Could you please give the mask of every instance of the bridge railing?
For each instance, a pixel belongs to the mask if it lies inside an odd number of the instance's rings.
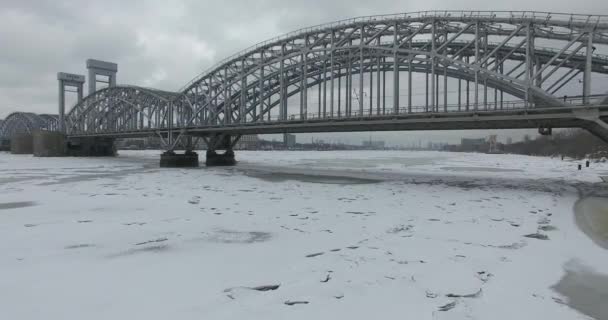
[[[300,113],[288,115],[287,120],[290,121],[313,120],[333,119],[381,117],[385,116],[396,115],[442,113],[469,112],[480,111],[492,111],[509,110],[526,109],[525,104],[521,101],[503,101],[503,104],[490,102],[486,104],[468,104],[451,104],[432,107],[433,106],[421,106],[401,107],[397,109],[393,108],[387,108],[378,110],[377,108],[367,109],[362,112],[358,110],[353,110],[349,113],[342,110],[339,113],[338,111],[322,113],[317,112],[313,113],[300,114]],[[281,121],[278,116],[271,116],[270,120],[266,118],[257,122]]]
[[[508,101],[490,101],[486,103],[478,103],[476,106],[473,102],[468,105],[464,103],[458,104],[439,105],[434,107],[425,105],[421,106],[401,107],[397,109],[391,108],[380,109],[367,107],[362,113],[358,110],[351,110],[350,114],[343,110],[331,112],[320,113],[316,112],[303,114],[297,113],[288,115],[286,121],[326,120],[337,119],[386,117],[384,116],[397,115],[436,114],[463,112],[507,111],[510,110],[533,110],[536,108],[555,108],[555,106],[545,106],[541,104],[531,105],[526,105],[525,100],[512,100]],[[563,102],[574,107],[579,106],[585,106],[583,96],[562,97]],[[263,123],[281,121],[280,116],[272,116],[253,122],[256,123]],[[605,95],[595,95],[588,98],[592,102],[599,101],[607,96]]]

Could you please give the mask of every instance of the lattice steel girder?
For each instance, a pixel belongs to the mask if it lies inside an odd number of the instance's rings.
[[[608,73],[608,57],[596,54],[594,45],[608,45],[608,17],[568,15],[535,12],[466,12],[430,11],[404,14],[358,18],[305,29],[257,45],[225,60],[191,82],[179,93],[163,93],[148,89],[125,87],[105,92],[99,91],[89,96],[69,114],[71,130],[82,132],[94,131],[99,132],[127,131],[139,128],[175,128],[226,125],[237,122],[245,124],[270,119],[270,113],[278,105],[279,119],[287,119],[287,97],[300,94],[300,118],[305,119],[308,113],[308,88],[318,86],[318,112],[334,111],[335,97],[343,97],[347,113],[363,111],[364,74],[369,74],[369,106],[371,115],[373,99],[372,82],[376,80],[377,113],[380,113],[381,94],[384,113],[386,98],[386,73],[393,72],[393,108],[396,112],[402,105],[399,100],[399,72],[408,72],[408,112],[411,112],[411,72],[422,72],[430,76],[430,107],[427,101],[427,109],[437,111],[442,102],[447,113],[447,77],[465,81],[473,83],[473,97],[475,108],[488,102],[488,89],[495,89],[494,97],[507,93],[524,100],[527,107],[550,104],[566,106],[566,102],[553,96],[580,72],[584,73],[583,98],[589,103],[591,73]],[[353,78],[358,82],[358,107],[352,108]],[[535,39],[550,39],[550,48],[535,46]],[[439,75],[444,76],[443,103],[439,98]],[[343,79],[345,90],[335,89],[335,80]]]
[[[58,120],[58,115],[38,114],[23,112],[10,113],[3,121],[0,121],[0,138],[8,139],[15,134],[23,133],[30,134],[36,130],[47,130],[52,131],[57,130]]]
[[[525,50],[518,46],[513,48],[504,45],[500,46],[496,44],[489,44],[487,49],[493,51],[501,56],[505,54],[511,55],[511,59],[516,61],[525,59],[524,55],[514,55],[514,53],[525,54]],[[584,61],[585,55],[574,55],[570,56],[568,52],[557,52],[561,61],[560,64],[566,66],[573,67],[581,69],[580,62]],[[317,55],[317,59],[308,58],[309,66],[315,70],[320,71],[329,64],[326,56]],[[595,55],[594,60],[595,72],[604,73],[608,73],[608,57],[600,56]],[[543,64],[549,61],[551,57],[555,57],[556,51],[549,48],[539,48],[537,51],[537,56]],[[369,50],[377,50],[368,55],[366,52],[365,59],[376,56],[385,56],[390,57],[391,48],[383,47],[370,47]],[[400,51],[406,54],[412,53],[417,55],[423,53],[422,51],[417,51],[416,48],[427,46],[428,41],[420,41],[412,43],[415,50],[410,50],[404,49]],[[452,42],[450,47],[447,51],[459,50],[461,46],[466,46],[467,42]],[[284,72],[287,71],[295,70],[294,74],[298,75],[297,71],[300,67],[300,63],[284,66]],[[268,75],[269,84],[274,86],[280,71]],[[460,51],[460,57],[471,56],[474,54],[473,50],[468,50],[464,51]],[[342,65],[346,65],[346,60],[337,60],[336,62]],[[426,57],[424,57],[414,59],[421,62],[427,61]],[[408,70],[400,67],[401,72]],[[506,88],[502,87],[502,91],[508,91]],[[494,51],[495,47],[500,50]],[[339,58],[346,58],[344,55]],[[314,51],[318,53],[323,51]],[[355,66],[355,73],[359,73],[357,72]],[[252,89],[253,85],[248,89]]]
[[[203,127],[191,127],[185,128],[189,134],[206,137],[216,134],[269,134],[285,132],[303,133],[312,132],[337,132],[370,131],[423,130],[487,129],[534,128],[541,126],[554,127],[583,127],[589,123],[591,119],[585,119],[576,115],[577,107],[555,108],[532,109],[525,112],[521,110],[486,111],[465,111],[446,114],[442,113],[426,113],[378,116],[369,119],[353,118],[334,119],[330,122],[322,119],[299,121],[279,121],[243,124],[234,124],[227,126],[220,125]],[[88,136],[92,135],[126,137],[140,137],[152,135],[156,132],[152,130],[135,130],[115,134],[111,133],[99,134],[78,134],[74,136]],[[605,120],[608,116],[608,109],[604,107],[593,108],[597,113],[599,118]]]
[[[178,104],[177,111],[176,124],[185,124],[187,115],[191,107],[187,101],[177,99],[179,94],[170,92],[134,87],[118,86],[101,89],[90,95],[70,111],[67,118],[67,128],[69,134],[80,132],[111,132],[147,126],[149,128],[163,128],[169,126],[169,107],[173,103]],[[139,121],[130,121],[134,118]]]
[[[335,45],[331,49],[340,49],[346,45],[358,40],[362,43],[368,44],[383,36],[397,33],[401,35],[398,46],[401,46],[418,34],[424,34],[429,32],[429,22],[422,21],[414,30],[410,27],[411,21],[404,26],[404,24],[397,24],[391,27],[390,22],[385,22],[369,27],[365,28],[365,25],[354,25],[341,28],[338,32],[332,31],[332,33],[343,39],[334,40]],[[515,26],[510,29],[501,24],[496,25],[505,21],[486,21],[483,26],[485,35],[506,35],[510,38],[523,35],[523,25]],[[305,40],[303,45],[291,45],[292,51],[305,49],[307,53],[312,52],[327,51],[327,45],[331,43],[327,36],[328,32],[323,32],[320,36],[318,34],[314,36],[315,39],[312,46]],[[553,32],[547,29],[545,23],[535,31],[535,36],[555,38],[572,39],[580,39],[584,37],[584,33],[578,32],[578,36],[574,31],[567,34]],[[268,62],[264,64],[260,63],[259,59],[255,61],[258,69],[272,68],[277,62],[273,54],[281,50],[268,50],[273,47],[269,45],[264,51],[264,55],[260,54],[260,59],[266,59]],[[449,39],[444,39],[444,43],[439,43],[440,49],[443,49],[458,37],[464,34],[472,33],[471,28],[473,24],[470,20],[465,26]],[[458,29],[453,22],[448,23],[432,23],[431,25],[440,28],[445,28],[445,35]],[[294,52],[291,58],[289,54],[281,56],[281,61],[291,61],[301,52]],[[245,73],[260,76],[254,72],[241,70],[240,73]],[[288,39],[285,43],[295,43],[299,39]],[[220,100],[215,108],[220,109],[222,103]],[[314,44],[318,44],[323,47],[315,49]],[[505,45],[506,41],[494,49],[500,49],[499,47]],[[477,23],[482,19],[471,19]],[[310,35],[308,34],[303,37],[307,40]],[[256,66],[254,64],[250,70],[255,70]],[[443,19],[437,19],[434,21],[443,22]],[[266,99],[257,99],[262,103]],[[298,68],[304,70],[308,70],[308,66],[305,68]],[[421,52],[411,52],[415,54],[421,54]],[[509,19],[511,22],[518,19]],[[308,54],[306,54],[306,60],[308,60]],[[223,85],[235,85],[233,83]],[[259,92],[265,89],[262,87]],[[602,39],[603,35],[598,36]],[[300,60],[299,64],[304,63]]]

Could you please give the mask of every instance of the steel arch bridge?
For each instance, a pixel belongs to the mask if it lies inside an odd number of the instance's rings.
[[[538,12],[425,11],[421,12],[353,18],[303,29],[263,42],[225,59],[190,82],[178,93],[128,86],[115,86],[92,93],[72,109],[66,118],[67,134],[74,137],[91,136],[121,137],[155,135],[167,137],[172,148],[178,139],[173,135],[190,135],[207,137],[230,136],[253,133],[505,128],[537,128],[546,133],[555,127],[583,127],[608,141],[608,80],[608,56],[599,54],[608,50],[608,16],[565,14]]]
[[[58,115],[41,114],[37,114],[25,112],[15,112],[8,115],[4,120],[0,120],[0,139],[6,140],[10,140],[11,137],[18,134],[31,134],[37,130],[56,131],[58,128]]]

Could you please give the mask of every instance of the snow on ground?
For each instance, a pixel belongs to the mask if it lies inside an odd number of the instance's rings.
[[[578,172],[577,162],[527,156],[426,152],[237,152],[238,166],[229,168],[158,169],[158,152],[124,151],[117,158],[38,158],[0,153],[0,313],[3,319],[365,319],[373,317],[423,319],[589,319],[568,305],[568,298],[551,289],[564,275],[565,267],[576,263],[602,273],[608,263],[607,253],[575,226],[573,207],[579,196],[578,187],[599,188],[600,176],[608,174],[607,164],[595,164]],[[547,236],[545,240],[524,235]]]

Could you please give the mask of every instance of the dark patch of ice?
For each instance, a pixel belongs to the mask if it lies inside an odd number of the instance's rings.
[[[536,239],[541,240],[549,240],[549,237],[547,235],[539,233],[532,233],[534,234],[530,234],[524,235],[524,237]]]
[[[323,252],[319,252],[317,253],[309,254],[304,257],[310,258],[322,255],[325,253]]]
[[[408,232],[412,230],[414,226],[412,225],[406,225],[408,226],[402,225],[398,225],[400,226],[396,226],[388,230],[387,233],[395,234],[397,233],[404,232]]]
[[[504,245],[494,246],[501,249],[520,249],[526,246],[528,244],[524,241],[519,241],[521,242],[517,242],[510,245]]]
[[[288,300],[283,303],[289,306],[291,306],[299,304],[309,304],[309,301],[294,301]]]
[[[37,203],[32,201],[25,201],[21,202],[14,202],[0,203],[0,210],[4,210],[20,208],[28,207],[37,205]]]
[[[171,248],[167,245],[155,245],[157,246],[140,247],[131,249],[115,254],[110,255],[107,257],[113,258],[134,255],[142,253],[159,253],[168,251]]]
[[[482,292],[482,289],[479,289],[477,292],[469,294],[454,294],[452,293],[446,294],[446,297],[451,298],[476,298],[480,296]]]
[[[263,292],[268,291],[272,291],[276,290],[281,286],[279,285],[261,285],[263,286],[250,287],[250,289],[258,291],[262,291]]]
[[[271,182],[275,182],[296,181],[308,183],[331,184],[345,185],[360,184],[369,184],[381,182],[381,180],[365,177],[350,176],[344,173],[344,176],[325,174],[318,172],[295,173],[279,172],[270,172],[254,170],[248,170],[244,173],[249,176]]]
[[[558,303],[565,304],[594,319],[608,319],[608,308],[606,308],[606,301],[608,301],[608,275],[599,273],[575,260],[570,260],[564,267],[565,273],[562,279],[551,288],[568,299],[567,302],[558,298],[553,299]]]
[[[158,239],[150,240],[134,244],[137,245],[143,245],[152,243],[156,243],[163,242],[169,240],[166,238],[160,238]]]
[[[95,247],[95,245],[93,244],[77,244],[75,245],[70,245],[63,248],[68,249],[78,249],[82,248]]]
[[[146,224],[146,222],[133,222],[129,223],[124,223],[123,225],[127,226],[136,225],[142,226]]]
[[[497,167],[442,167],[441,170],[451,171],[456,172],[523,172],[523,170],[519,169],[495,168]]]
[[[448,311],[452,309],[456,306],[457,302],[455,301],[449,303],[439,307],[438,308],[439,311]]]
[[[539,230],[546,231],[553,231],[558,229],[554,226],[550,225],[544,225],[539,227]]]

